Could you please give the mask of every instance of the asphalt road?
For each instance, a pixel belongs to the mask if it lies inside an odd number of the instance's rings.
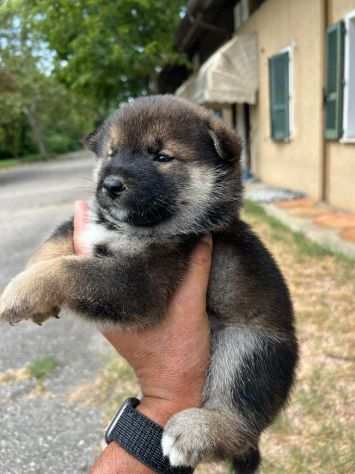
[[[2,324],[0,328],[0,474],[73,474],[86,472],[98,451],[103,434],[102,416],[98,408],[88,407],[83,403],[70,401],[70,394],[82,385],[93,381],[99,368],[104,364],[104,354],[109,350],[102,338],[94,328],[78,320],[63,317],[59,320],[48,321],[42,328],[27,321],[14,327]],[[11,277],[18,273],[35,248],[57,224],[72,214],[74,199],[88,197],[91,186],[92,157],[74,154],[69,160],[31,165],[21,168],[0,172],[0,288],[4,287]],[[1,375],[13,369],[20,369],[44,357],[54,358],[59,365],[44,381],[45,392],[37,394],[35,379],[1,382]]]

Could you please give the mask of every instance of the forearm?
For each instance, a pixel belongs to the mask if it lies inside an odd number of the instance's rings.
[[[131,262],[114,257],[105,257],[101,258],[75,256],[63,258],[56,272],[57,287],[61,287],[63,299],[62,304],[94,321],[117,323],[126,327],[150,327],[160,320],[167,310],[169,291],[168,284],[173,287],[172,276],[168,282],[157,284],[158,279],[144,262],[139,267]]]
[[[125,451],[117,444],[113,442],[106,448],[90,471],[90,474],[128,474],[132,473],[139,474],[152,474],[154,471],[145,466]]]

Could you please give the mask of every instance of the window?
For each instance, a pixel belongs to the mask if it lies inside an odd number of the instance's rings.
[[[223,113],[222,109],[212,109],[213,113],[218,117],[222,119],[223,117]]]
[[[291,104],[292,75],[290,66],[291,56],[291,49],[289,48],[269,58],[269,75],[270,97],[270,107],[271,135],[274,141],[286,141],[290,138],[291,132],[292,102]]]
[[[344,141],[355,141],[355,12],[351,12],[345,19],[345,28],[346,32],[345,41],[345,49],[344,88],[343,130],[344,128],[343,137]]]
[[[343,95],[344,51],[344,24],[342,21],[329,27],[327,31],[326,48],[326,79],[325,102],[325,137],[329,140],[337,140],[342,136],[343,126],[342,114],[343,110]]]

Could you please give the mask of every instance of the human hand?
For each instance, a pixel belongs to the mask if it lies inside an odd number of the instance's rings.
[[[157,327],[138,331],[115,329],[103,331],[104,336],[135,370],[144,398],[138,408],[144,414],[163,426],[172,415],[184,409],[200,406],[209,358],[209,326],[206,314],[206,298],[212,250],[211,238],[202,240],[196,247],[192,255],[189,267],[183,281],[172,298],[165,318]],[[121,468],[115,471],[107,466],[119,465],[118,447],[114,445],[107,448],[92,473],[109,474],[117,472],[129,472]],[[85,255],[85,250],[80,242],[80,234],[85,226],[87,209],[86,203],[78,202],[76,208],[74,226],[74,246],[77,254]]]

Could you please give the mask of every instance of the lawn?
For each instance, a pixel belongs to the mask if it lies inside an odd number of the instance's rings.
[[[0,159],[0,171],[36,162],[44,162],[56,160],[64,158],[71,153],[77,152],[77,150],[73,150],[72,152],[60,153],[50,153],[45,159],[39,154],[32,154],[24,156],[19,158]]]
[[[312,243],[299,234],[291,232],[276,221],[266,216],[259,207],[249,203],[246,207],[245,218],[253,227],[274,254],[288,282],[295,307],[298,335],[301,347],[301,356],[296,385],[288,408],[269,431],[265,433],[262,442],[264,462],[261,474],[353,474],[355,470],[355,267],[354,262],[329,253],[317,245]]]
[[[244,216],[275,256],[289,284],[296,313],[298,334],[301,348],[301,356],[296,384],[288,408],[262,437],[262,449],[264,460],[260,474],[353,474],[355,469],[355,263],[330,253],[296,233],[291,232],[272,218],[268,217],[259,206],[247,202]],[[111,416],[124,398],[137,392],[132,372],[122,360],[116,357],[108,362],[106,369],[95,383],[96,390],[91,386],[89,390],[96,403],[106,403],[107,417]],[[226,464],[199,466],[195,474],[227,474],[231,472]],[[74,398],[81,398],[80,394],[73,394]]]
[[[34,162],[39,161],[46,161],[38,154],[32,154],[34,155],[29,155],[16,159],[17,158],[1,159],[0,162],[0,170],[2,169],[6,169],[15,167],[20,165]]]

